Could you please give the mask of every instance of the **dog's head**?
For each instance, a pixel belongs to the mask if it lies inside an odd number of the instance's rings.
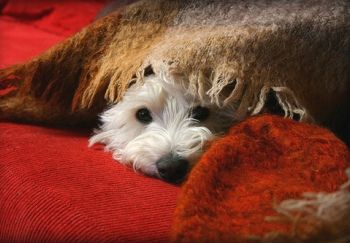
[[[90,140],[90,144],[99,143],[104,143],[109,151],[113,151],[113,157],[120,162],[132,164],[135,169],[149,175],[155,176],[170,182],[179,182],[184,178],[188,171],[200,156],[207,141],[224,132],[234,120],[232,113],[227,111],[230,107],[222,108],[202,103],[187,93],[185,89],[152,75],[145,78],[145,82],[141,85],[135,85],[129,88],[122,100],[105,111],[101,116],[102,126]]]

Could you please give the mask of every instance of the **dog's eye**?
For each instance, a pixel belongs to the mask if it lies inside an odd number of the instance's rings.
[[[153,120],[149,110],[146,108],[142,108],[138,110],[137,109],[136,116],[137,120],[141,122],[141,123],[148,124]]]
[[[203,121],[205,121],[209,116],[210,112],[208,108],[200,106],[199,106],[192,108],[191,118],[195,119],[202,122]]]

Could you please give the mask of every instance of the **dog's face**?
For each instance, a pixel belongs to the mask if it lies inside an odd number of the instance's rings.
[[[227,108],[220,108],[206,104],[201,104],[192,97],[186,94],[186,90],[164,81],[153,75],[145,78],[144,84],[140,86],[131,86],[121,101],[104,112],[101,116],[102,126],[90,140],[90,144],[99,143],[104,143],[109,151],[113,151],[113,157],[120,162],[132,164],[135,169],[149,175],[159,177],[167,181],[176,183],[181,181],[185,176],[190,168],[199,158],[207,141],[224,132],[234,120]]]

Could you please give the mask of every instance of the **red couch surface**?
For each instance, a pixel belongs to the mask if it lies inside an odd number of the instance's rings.
[[[132,169],[122,165],[113,160],[110,154],[104,152],[101,146],[87,148],[87,141],[91,131],[80,131],[1,122],[0,127],[0,241],[68,241],[167,241],[179,188],[165,183],[159,180],[135,173]],[[82,28],[86,24],[92,21],[96,13],[103,5],[103,1],[34,1],[20,0],[0,1],[0,68],[27,60]]]

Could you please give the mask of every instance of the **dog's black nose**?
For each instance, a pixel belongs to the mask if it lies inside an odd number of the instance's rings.
[[[171,183],[180,183],[185,177],[187,173],[189,166],[189,162],[185,159],[181,157],[172,155],[167,156],[163,157],[156,162],[157,169],[159,174],[162,179]]]

